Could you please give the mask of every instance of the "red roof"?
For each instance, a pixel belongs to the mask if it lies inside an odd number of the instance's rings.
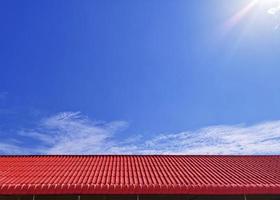
[[[0,156],[0,194],[280,194],[280,156],[171,156],[158,156],[153,156]]]

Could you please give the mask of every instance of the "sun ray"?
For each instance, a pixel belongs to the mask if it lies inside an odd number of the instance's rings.
[[[232,28],[239,22],[247,15],[248,15],[253,8],[258,4],[259,0],[254,0],[250,2],[246,5],[239,11],[230,18],[226,23],[226,25],[227,29],[231,29]]]

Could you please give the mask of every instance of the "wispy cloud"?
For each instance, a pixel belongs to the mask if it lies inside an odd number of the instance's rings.
[[[279,27],[280,21],[280,3],[278,3],[278,4],[272,7],[267,10],[267,13],[271,15],[275,18],[276,22],[275,30],[276,29],[280,28]]]
[[[277,6],[269,8],[267,11],[267,13],[272,15],[276,15],[280,14],[280,4],[277,5]]]
[[[37,128],[32,129],[28,129],[22,130],[18,133],[21,137],[28,138],[35,141],[36,146],[30,151],[35,153],[52,154],[88,154],[92,153],[97,154],[103,152],[105,153],[110,145],[111,141],[110,140],[116,132],[121,130],[127,126],[126,122],[122,121],[116,121],[108,123],[102,122],[97,122],[89,119],[85,116],[78,112],[63,112],[47,118],[41,120]]]
[[[176,133],[156,134],[150,137],[138,135],[132,137],[130,136],[121,140],[115,137],[116,133],[121,131],[126,128],[128,124],[124,121],[104,122],[99,122],[92,120],[78,112],[64,112],[42,119],[36,127],[17,131],[17,135],[21,140],[5,142],[0,143],[0,153],[11,154],[280,154],[280,121],[275,121],[265,122],[253,125],[225,125],[205,127],[194,131],[184,131]]]
[[[280,121],[273,121],[250,126],[241,125],[231,126],[215,126],[203,128],[195,131],[189,131],[172,134],[164,134],[155,137],[147,141],[141,146],[136,148],[132,147],[132,151],[147,153],[172,154],[273,154],[280,153]]]
[[[30,152],[25,152],[23,148],[15,144],[10,144],[1,142],[0,145],[0,152],[6,153],[9,154],[27,154]]]

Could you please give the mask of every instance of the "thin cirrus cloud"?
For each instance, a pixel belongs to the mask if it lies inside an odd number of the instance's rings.
[[[280,13],[280,6],[276,7],[270,8],[267,12],[269,13],[267,14],[276,15]]]
[[[274,6],[269,8],[267,11],[267,13],[272,15],[276,15],[280,14],[280,3],[279,3],[275,5]]]
[[[280,23],[280,3],[277,4],[279,5],[269,8],[267,11],[267,13],[271,15],[275,18],[276,22],[275,29],[279,29]]]
[[[78,112],[64,112],[42,119],[35,128],[18,130],[17,133],[17,141],[4,142],[0,143],[0,153],[5,154],[280,154],[280,121],[273,121],[260,123],[253,125],[235,125],[231,126],[227,125],[213,126],[203,128],[193,131],[184,131],[176,133],[159,134],[152,136],[144,136],[139,135],[120,139],[116,135],[124,130],[128,125],[126,121],[98,122],[92,120]]]

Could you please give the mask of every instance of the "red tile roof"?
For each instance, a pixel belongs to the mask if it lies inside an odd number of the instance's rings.
[[[173,156],[168,156],[0,156],[0,194],[280,194],[280,156]]]

